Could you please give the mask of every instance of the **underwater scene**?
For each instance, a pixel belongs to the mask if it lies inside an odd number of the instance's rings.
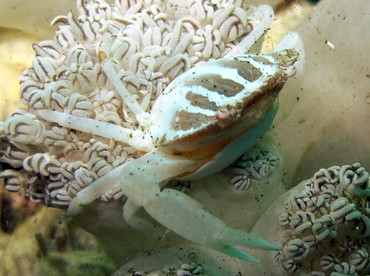
[[[40,1],[0,0],[0,276],[105,276],[253,276],[258,275],[370,276],[370,1],[323,0],[319,1],[297,0],[86,0]]]

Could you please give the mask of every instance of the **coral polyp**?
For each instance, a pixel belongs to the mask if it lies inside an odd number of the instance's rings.
[[[260,184],[260,182],[266,181],[267,178],[279,165],[280,158],[267,150],[263,150],[257,153],[245,153],[236,160],[230,167],[231,173],[237,175],[230,180],[234,188],[238,190],[244,190],[249,188],[252,183],[256,183]]]
[[[358,162],[352,165],[336,166],[319,170],[312,179],[306,182],[303,190],[287,198],[284,212],[280,213],[278,220],[281,229],[280,238],[283,249],[275,254],[276,261],[288,272],[292,273],[292,275],[309,272],[313,275],[368,275],[370,271],[370,261],[369,257],[370,243],[370,211],[368,199],[370,192],[370,185],[369,174]]]

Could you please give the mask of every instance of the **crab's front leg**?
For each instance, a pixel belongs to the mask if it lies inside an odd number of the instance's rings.
[[[72,200],[69,209],[69,213],[75,212],[80,204],[86,204],[99,196],[106,190],[107,186],[111,187],[119,179],[121,189],[130,200],[137,205],[142,207],[155,219],[164,226],[182,236],[194,242],[205,245],[218,251],[235,257],[251,261],[257,261],[259,260],[233,247],[234,245],[255,248],[259,248],[271,250],[279,250],[277,246],[242,231],[226,227],[224,222],[204,210],[200,204],[183,193],[169,189],[160,190],[160,185],[175,176],[189,173],[196,169],[199,165],[197,161],[185,159],[175,159],[160,152],[156,151],[147,154],[140,158],[125,164],[99,179],[88,187],[77,194],[76,198]]]
[[[251,248],[257,248],[269,250],[280,250],[278,246],[243,231],[227,227],[224,222],[203,209],[200,204],[183,193],[169,189],[165,189],[154,197],[143,206],[148,213],[159,222],[171,230],[187,239],[199,244],[201,244],[228,255],[238,258],[254,262],[258,262],[260,260],[235,248],[234,246],[239,246]]]

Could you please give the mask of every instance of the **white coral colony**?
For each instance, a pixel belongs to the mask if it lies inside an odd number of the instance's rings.
[[[233,245],[274,250],[279,249],[275,245],[244,232],[226,227],[224,223],[206,211],[195,201],[182,193],[169,189],[162,189],[169,180],[175,178],[196,178],[215,172],[233,162],[242,152],[253,146],[269,127],[276,113],[275,100],[285,82],[295,71],[293,66],[298,56],[296,50],[288,49],[272,55],[242,55],[263,33],[274,16],[269,6],[245,9],[240,1],[169,1],[166,6],[162,1],[149,1],[117,0],[113,7],[101,0],[86,1],[78,0],[79,15],[58,16],[52,23],[58,26],[54,40],[41,42],[34,45],[36,57],[31,68],[25,71],[21,81],[21,100],[26,107],[18,109],[1,126],[1,137],[5,145],[1,152],[1,161],[13,167],[0,173],[6,180],[6,188],[11,191],[25,190],[30,199],[52,206],[68,207],[68,214],[75,214],[80,207],[98,198],[105,200],[127,197],[124,207],[124,219],[135,227],[133,217],[138,208],[142,207],[154,218],[169,229],[190,240],[238,258],[254,261],[259,260],[233,247]]]
[[[282,250],[276,254],[276,258],[285,271],[284,275],[289,272],[301,275],[311,273],[311,275],[369,275],[370,271],[369,246],[370,228],[369,207],[368,196],[370,192],[370,184],[369,173],[358,162],[352,165],[336,166],[325,169],[321,169],[315,173],[313,178],[303,183],[286,201],[285,211],[281,213],[278,220],[281,227]]]

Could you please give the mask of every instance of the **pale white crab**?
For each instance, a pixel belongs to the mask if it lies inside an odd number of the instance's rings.
[[[198,65],[175,78],[157,99],[149,112],[145,111],[134,96],[127,89],[117,73],[124,70],[111,54],[112,35],[108,32],[103,35],[98,50],[99,63],[107,79],[138,122],[139,127],[132,129],[93,119],[46,108],[39,108],[32,111],[35,115],[50,123],[56,123],[63,127],[118,141],[131,146],[138,152],[142,152],[141,157],[124,163],[79,191],[69,204],[68,215],[76,214],[81,206],[91,202],[116,186],[128,197],[123,209],[125,220],[134,227],[138,226],[134,214],[141,206],[155,219],[169,229],[190,240],[235,257],[251,261],[259,260],[233,247],[238,246],[276,250],[277,246],[242,231],[226,227],[223,222],[206,211],[195,201],[183,193],[169,189],[162,189],[170,179],[195,179],[211,174],[229,165],[242,153],[254,145],[267,130],[274,118],[277,110],[276,98],[288,77],[294,75],[298,52],[293,49],[286,49],[290,39],[286,39],[279,47],[280,51],[272,55],[238,55],[246,52],[265,31],[273,16],[270,7],[260,6],[260,17],[267,20],[255,21],[252,32],[242,41],[238,47],[229,52],[227,57],[211,61]],[[71,16],[69,20],[79,28]],[[293,48],[301,43],[297,40]]]
[[[109,58],[102,48],[102,67],[107,76],[141,124],[150,124],[148,132],[119,128],[117,133],[108,124],[59,112],[48,110],[39,110],[36,114],[45,119],[78,130],[109,138],[113,136],[143,152],[143,156],[120,166],[80,191],[70,203],[68,211],[70,215],[76,214],[79,207],[93,201],[115,186],[119,186],[128,199],[124,206],[124,216],[128,223],[139,207],[143,207],[151,216],[171,230],[188,239],[232,256],[252,261],[256,259],[236,249],[232,245],[275,250],[276,246],[244,232],[226,227],[224,223],[206,211],[194,200],[182,193],[171,189],[160,190],[168,181],[174,178],[194,179],[211,174],[229,165],[243,152],[249,149],[267,130],[272,122],[277,110],[275,100],[287,78],[295,73],[294,65],[298,56],[296,51],[291,49],[279,52],[273,55],[244,55],[225,58],[206,63],[187,71],[172,81],[155,103],[150,114],[144,112],[119,80],[113,59]]]

